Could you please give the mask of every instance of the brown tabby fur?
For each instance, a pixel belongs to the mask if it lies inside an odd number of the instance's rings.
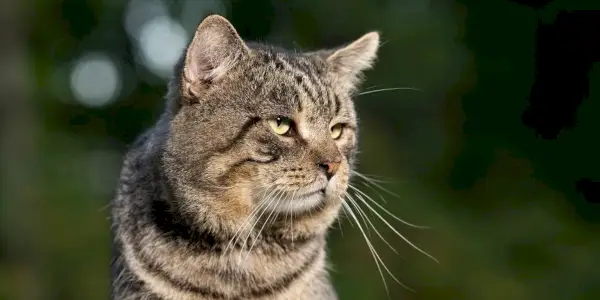
[[[214,15],[203,20],[177,68],[166,97],[167,107],[156,125],[140,136],[126,155],[112,211],[115,255],[113,265],[112,300],[137,299],[193,300],[208,299],[338,299],[326,272],[325,242],[327,230],[338,215],[350,175],[357,142],[357,120],[351,98],[357,87],[362,71],[370,67],[375,58],[380,36],[373,32],[340,49],[303,53],[292,53],[269,46],[245,43],[225,18]],[[294,120],[289,134],[279,136],[270,128],[269,121],[281,116]],[[333,140],[330,130],[337,123],[344,123],[341,138]],[[340,165],[333,175],[331,165]]]

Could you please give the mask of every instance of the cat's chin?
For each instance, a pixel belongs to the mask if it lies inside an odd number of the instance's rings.
[[[324,201],[326,201],[326,195],[324,190],[319,190],[314,192],[313,192],[291,198],[283,198],[271,205],[270,210],[280,213],[284,214],[301,213],[313,210],[323,204]]]

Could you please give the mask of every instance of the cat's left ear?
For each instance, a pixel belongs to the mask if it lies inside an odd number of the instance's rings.
[[[339,78],[341,83],[348,86],[348,88],[353,89],[359,83],[362,73],[366,70],[372,67],[377,55],[377,51],[379,47],[380,37],[379,32],[369,32],[348,45],[335,51],[331,52],[326,56],[326,60],[331,70],[337,78]]]
[[[209,85],[217,82],[241,60],[249,54],[249,49],[239,35],[231,23],[223,17],[218,15],[212,15],[205,18],[200,24],[185,54],[185,59],[183,69],[182,87],[184,92],[189,96],[193,97],[198,95],[201,91]]]

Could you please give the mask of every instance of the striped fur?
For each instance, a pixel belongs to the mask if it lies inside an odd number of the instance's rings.
[[[371,33],[340,49],[297,54],[273,47],[243,42],[229,22],[218,16],[209,16],[200,24],[195,36],[176,69],[176,75],[170,83],[166,110],[156,124],[138,138],[126,155],[112,212],[114,241],[112,300],[135,299],[193,300],[210,299],[338,299],[327,275],[325,246],[327,229],[337,217],[350,174],[357,142],[357,120],[351,99],[362,71],[371,66],[379,41],[377,33]],[[291,118],[294,122],[291,132],[284,136],[276,135],[269,126],[267,121],[280,116]],[[328,179],[322,166],[339,160],[339,169]],[[344,123],[342,136],[334,141],[329,128],[337,123]]]

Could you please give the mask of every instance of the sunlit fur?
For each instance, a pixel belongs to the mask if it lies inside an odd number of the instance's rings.
[[[325,240],[327,231],[342,207],[352,169],[357,140],[357,120],[352,99],[362,72],[372,65],[379,42],[378,33],[370,33],[345,47],[308,53],[296,53],[266,45],[253,44],[242,41],[229,22],[218,16],[209,16],[202,22],[176,70],[166,98],[166,109],[154,127],[142,134],[127,153],[113,207],[115,249],[112,299],[337,299],[326,272]],[[294,124],[288,135],[275,134],[267,121],[281,116],[291,118]],[[323,164],[340,162],[337,172],[328,180]],[[330,127],[343,123],[342,135],[335,141],[331,136]]]

